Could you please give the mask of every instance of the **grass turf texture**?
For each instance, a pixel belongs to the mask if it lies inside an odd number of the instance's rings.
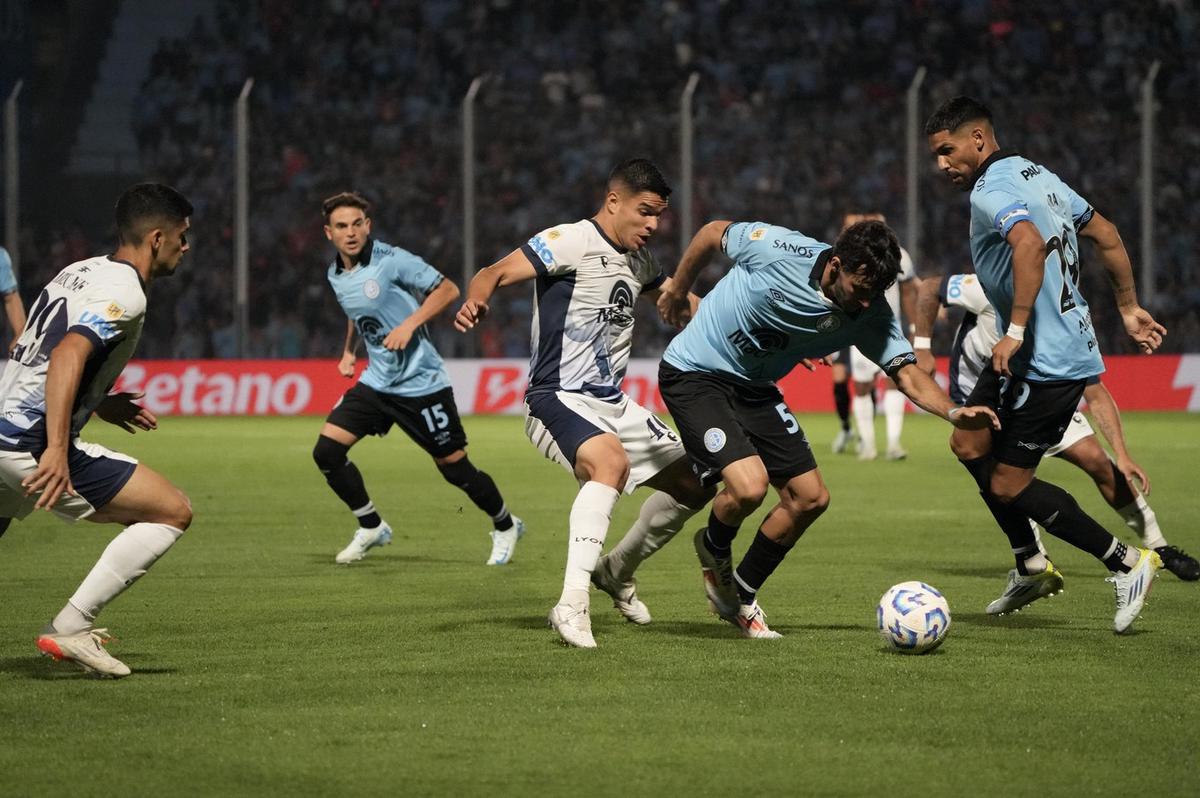
[[[439,477],[427,457],[399,434],[365,441],[353,451],[375,502],[396,531],[394,543],[349,568],[332,563],[354,527],[310,460],[319,419],[167,419],[159,432],[132,437],[96,421],[87,437],[138,456],[188,491],[196,509],[194,526],[171,552],[100,617],[120,640],[110,649],[135,671],[122,682],[99,681],[37,656],[33,640],[92,564],[117,528],[64,524],[44,515],[15,524],[0,542],[3,606],[0,616],[0,772],[6,794],[375,794],[704,795],[732,794],[1063,795],[1127,793],[1138,784],[1155,795],[1192,794],[1200,747],[1196,611],[1200,588],[1163,573],[1133,637],[1112,635],[1113,594],[1097,562],[1052,538],[1047,545],[1067,579],[1065,593],[1005,619],[988,618],[982,610],[1000,591],[1011,563],[1004,540],[944,445],[949,427],[929,418],[910,418],[905,433],[909,461],[864,463],[828,453],[834,419],[801,415],[834,501],[765,588],[761,600],[783,641],[746,641],[706,612],[690,538],[701,517],[643,568],[639,585],[656,621],[646,628],[624,622],[598,593],[592,607],[598,651],[565,649],[544,621],[560,590],[572,480],[524,441],[518,418],[468,418],[472,460],[491,473],[529,530],[510,566],[486,568],[488,520]],[[1155,485],[1150,498],[1171,541],[1200,550],[1193,464],[1200,417],[1129,413],[1127,430]],[[909,578],[926,580],[946,593],[954,616],[948,642],[929,657],[885,654],[874,630],[874,603],[888,586]],[[1041,475],[1069,488],[1088,511],[1119,535],[1124,529],[1082,473],[1053,461]],[[619,502],[607,543],[613,545],[635,517],[642,491]],[[753,536],[757,515],[734,543],[739,556]]]

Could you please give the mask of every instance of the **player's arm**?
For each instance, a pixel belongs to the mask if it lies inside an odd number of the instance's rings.
[[[943,277],[918,279],[911,282],[917,282],[915,306],[913,314],[914,333],[913,344],[918,366],[926,373],[932,375],[936,369],[936,362],[931,351],[931,341],[941,304],[940,295],[940,287]]]
[[[1149,353],[1160,347],[1167,328],[1155,321],[1149,313],[1139,305],[1129,256],[1117,229],[1112,223],[1097,212],[1093,212],[1090,218],[1079,231],[1079,235],[1092,241],[1102,264],[1108,276],[1126,331],[1144,353]]]
[[[460,332],[466,332],[483,320],[489,309],[488,301],[498,288],[525,282],[537,276],[537,272],[526,253],[521,249],[517,249],[499,261],[479,271],[472,279],[468,287],[466,299],[456,315],[455,326]]]
[[[64,492],[76,495],[70,481],[68,453],[72,409],[86,363],[94,351],[93,342],[80,333],[68,332],[50,354],[45,390],[47,447],[39,459],[36,470],[22,481],[27,496],[42,491],[35,508],[50,509]]]
[[[920,278],[914,277],[899,284],[901,309],[910,337],[915,335],[915,325],[919,286],[921,282]]]
[[[11,332],[11,341],[9,347],[10,354],[25,327],[26,319],[25,310],[18,291],[14,290],[4,295],[3,300],[5,313]]]
[[[890,374],[900,390],[917,406],[930,413],[944,418],[957,428],[968,429],[1000,429],[1000,423],[994,412],[986,406],[973,406],[961,407],[955,404],[933,379],[914,362],[908,362]]]
[[[389,350],[396,351],[404,349],[418,329],[440,313],[458,298],[460,294],[458,287],[451,281],[443,278],[427,295],[419,307],[402,322],[390,331],[383,341],[383,346]]]
[[[732,222],[727,220],[716,220],[706,224],[696,233],[683,254],[671,280],[660,289],[656,304],[659,312],[664,321],[678,328],[684,326],[690,319],[699,303],[690,299],[690,290],[697,277],[711,261],[714,254],[721,250],[722,238]]]
[[[1022,220],[1013,225],[1005,238],[1012,251],[1013,287],[1013,299],[1008,328],[1005,335],[993,348],[992,367],[999,374],[1011,376],[1009,361],[1022,345],[1025,329],[1032,315],[1035,302],[1044,278],[1046,245],[1036,225],[1030,221]]]
[[[338,372],[349,379],[354,376],[357,360],[356,352],[360,342],[353,319],[348,319],[342,354],[338,364]]]
[[[1101,381],[1085,387],[1084,397],[1088,405],[1088,409],[1101,433],[1109,443],[1116,457],[1116,465],[1128,481],[1132,482],[1136,479],[1144,493],[1150,493],[1150,482],[1145,472],[1131,457],[1125,442],[1119,410],[1114,398]]]

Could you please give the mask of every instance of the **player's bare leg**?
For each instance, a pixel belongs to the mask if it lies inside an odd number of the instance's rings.
[[[575,455],[575,474],[581,485],[569,516],[568,553],[562,593],[558,602],[550,611],[549,620],[564,642],[577,647],[592,648],[596,645],[591,631],[589,589],[592,574],[600,557],[613,510],[629,476],[629,461],[619,438],[609,432],[589,438],[580,445]]]
[[[618,544],[600,559],[592,575],[592,583],[609,594],[622,615],[634,623],[646,624],[651,621],[651,614],[638,596],[634,573],[641,563],[673,538],[687,521],[701,509],[714,495],[713,489],[702,487],[693,472],[688,457],[681,457],[644,483],[655,491],[643,502],[638,519]]]
[[[761,457],[754,455],[730,463],[720,471],[724,486],[713,499],[707,526],[698,530],[694,540],[694,546],[701,565],[703,582],[710,609],[724,620],[732,624],[737,624],[739,601],[734,583],[731,545],[742,522],[761,506],[771,483]]]
[[[1093,435],[1083,438],[1057,455],[1085,471],[1093,480],[1104,499],[1122,518],[1126,525],[1138,535],[1143,547],[1154,550],[1162,558],[1165,568],[1184,581],[1200,581],[1200,563],[1181,549],[1168,543],[1159,527],[1156,515],[1144,496],[1136,491]]]
[[[128,667],[108,654],[101,643],[108,638],[104,630],[93,628],[97,615],[113,599],[141,577],[179,538],[192,522],[192,510],[187,497],[166,478],[140,463],[128,481],[112,500],[87,519],[97,523],[118,523],[126,526],[108,545],[99,560],[62,609],[38,638],[37,645],[42,652],[57,659],[69,659],[103,676],[120,677],[130,674]]]

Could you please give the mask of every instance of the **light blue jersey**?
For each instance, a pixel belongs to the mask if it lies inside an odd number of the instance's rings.
[[[1105,371],[1086,302],[1077,287],[1079,263],[1077,232],[1091,220],[1095,210],[1052,172],[1011,151],[994,153],[983,165],[971,192],[970,246],[976,273],[990,302],[997,312],[997,331],[1003,335],[1010,321],[1013,297],[1012,250],[1005,238],[1014,225],[1022,221],[1032,221],[1047,244],[1044,278],[1025,332],[1024,343],[1009,363],[1014,376],[1037,381],[1087,379]]]
[[[343,269],[340,256],[328,268],[328,278],[339,303],[365,342],[370,363],[359,381],[377,391],[402,396],[424,396],[451,386],[443,361],[430,340],[427,329],[423,326],[414,334],[407,347],[400,351],[390,351],[382,345],[389,332],[409,317],[444,279],[443,275],[419,257],[399,248],[369,238],[355,267],[349,270]]]
[[[792,230],[759,222],[730,224],[722,239],[722,249],[734,262],[732,268],[703,300],[695,317],[670,343],[664,354],[664,361],[679,370],[713,372],[755,382],[774,382],[789,373],[803,358],[821,357],[853,345],[892,376],[904,364],[915,362],[914,353],[888,303],[882,293],[863,311],[851,314],[841,309],[820,289],[820,279],[830,254],[830,246]]]
[[[5,247],[0,247],[0,295],[6,295],[12,293],[17,290],[17,284],[13,270],[11,258]]]

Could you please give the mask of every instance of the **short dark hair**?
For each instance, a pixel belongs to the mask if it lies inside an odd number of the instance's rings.
[[[964,96],[956,96],[944,102],[928,119],[925,125],[925,134],[929,136],[944,130],[954,132],[964,124],[974,121],[984,120],[991,124],[993,119],[990,109],[981,102],[970,97]]]
[[[837,256],[843,268],[849,272],[863,274],[877,296],[893,284],[900,274],[900,247],[894,232],[883,222],[871,220],[859,222],[849,227],[839,235],[831,251],[831,256]]]
[[[147,182],[134,185],[123,192],[116,203],[115,218],[120,244],[140,244],[148,232],[163,223],[180,224],[192,214],[193,206],[180,192],[165,184]]]
[[[608,179],[608,186],[610,190],[616,185],[622,185],[635,194],[647,191],[657,194],[665,200],[669,197],[672,191],[659,169],[650,161],[644,158],[633,158],[625,161],[617,165],[611,172]]]
[[[341,207],[350,207],[359,209],[363,211],[364,216],[370,216],[371,204],[359,193],[351,191],[345,191],[334,195],[324,200],[322,204],[322,212],[327,224],[333,211]]]

